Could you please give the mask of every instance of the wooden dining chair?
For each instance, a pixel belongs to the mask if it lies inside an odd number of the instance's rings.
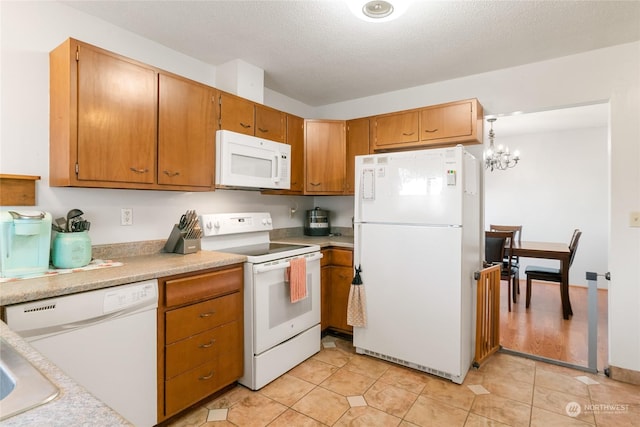
[[[514,237],[515,241],[519,244],[521,243],[522,225],[502,225],[490,224],[489,229],[491,231],[510,231],[514,232]],[[512,266],[513,266],[519,269],[519,256],[514,256],[507,250],[505,254],[504,262],[506,269],[507,258],[511,257]],[[520,294],[519,279],[516,284],[516,290],[517,294]],[[509,242],[505,243],[508,247]]]
[[[514,231],[514,237],[515,241],[519,244],[521,243],[522,225],[500,225],[490,224],[489,229],[491,231]],[[519,265],[519,257],[513,256],[516,264]]]
[[[534,280],[546,281],[558,283],[562,283],[561,268],[553,268],[541,266],[530,265],[525,269],[526,279],[526,308],[529,308],[531,297],[531,281]],[[571,266],[574,259],[582,232],[578,229],[575,229],[569,245],[570,256],[569,261],[569,269]],[[560,289],[561,295],[562,300],[562,289]],[[568,297],[568,290],[567,292],[567,299]],[[571,303],[568,300],[567,303]]]
[[[517,302],[516,289],[519,278],[519,271],[517,267],[513,266],[511,257],[507,257],[506,264],[504,260],[506,252],[512,250],[514,238],[514,232],[510,231],[485,231],[485,260],[487,264],[501,264],[501,280],[506,280],[508,284],[508,292],[507,296],[508,304],[508,310],[511,311],[511,299],[514,304]],[[512,285],[513,280],[513,289]]]

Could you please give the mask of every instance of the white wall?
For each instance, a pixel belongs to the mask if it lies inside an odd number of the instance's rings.
[[[273,211],[276,227],[298,226],[303,223],[304,210],[324,203],[307,197],[262,196],[244,192],[185,193],[49,188],[48,180],[48,52],[68,37],[72,36],[204,83],[215,85],[215,68],[55,2],[2,2],[0,6],[1,31],[0,108],[0,172],[43,176],[37,185],[38,208],[61,215],[74,206],[86,211],[85,217],[93,223],[91,233],[94,243],[103,243],[165,238],[178,214],[187,209],[195,209],[199,212],[263,207]],[[482,74],[312,109],[292,100],[265,92],[265,103],[275,101],[272,106],[303,117],[346,119],[472,97],[480,98],[487,114],[493,112],[531,111],[609,100],[611,107],[609,143],[611,164],[609,222],[611,283],[609,295],[610,364],[640,371],[640,230],[628,228],[629,212],[640,209],[640,59],[640,43],[633,43],[509,69]],[[135,224],[129,228],[116,225],[120,207],[133,207]],[[291,199],[298,201],[298,212],[293,220],[287,217]],[[339,223],[351,216],[351,212],[339,212]],[[345,209],[345,202],[337,202],[336,206]]]
[[[523,226],[522,240],[568,242],[575,228],[579,228],[582,232],[577,253],[570,271],[570,284],[586,285],[585,272],[607,272],[608,240],[608,133],[608,128],[593,128],[523,134],[510,137],[501,137],[500,126],[508,117],[495,121],[496,143],[508,146],[512,152],[517,149],[521,152],[522,161],[513,169],[485,173],[485,229],[489,229],[489,224],[519,224]],[[520,277],[525,278],[525,269],[529,264],[559,267],[559,261],[521,258],[520,263]],[[603,278],[599,280],[599,287],[606,287],[607,283]]]

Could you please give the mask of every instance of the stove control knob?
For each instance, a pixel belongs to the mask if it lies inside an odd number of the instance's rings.
[[[220,222],[219,220],[215,220],[214,225],[215,228],[218,229],[220,228]]]

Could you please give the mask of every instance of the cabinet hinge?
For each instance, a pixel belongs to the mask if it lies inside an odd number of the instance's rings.
[[[76,176],[79,172],[79,167],[78,163],[75,163],[75,170]]]

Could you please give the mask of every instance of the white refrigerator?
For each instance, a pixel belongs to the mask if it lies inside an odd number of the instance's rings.
[[[475,272],[481,269],[481,235],[478,161],[461,146],[455,147],[360,156],[356,157],[356,189],[354,219],[354,266],[360,266],[365,295],[367,323],[365,327],[354,327],[353,343],[358,353],[370,355],[443,377],[461,384],[472,362],[475,334]]]

